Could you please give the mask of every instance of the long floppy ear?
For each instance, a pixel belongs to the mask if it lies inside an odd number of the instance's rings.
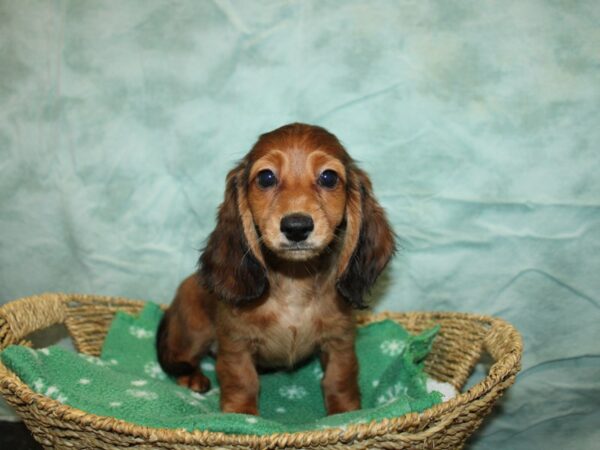
[[[349,170],[348,197],[346,211],[346,225],[344,242],[340,255],[338,269],[338,277],[336,286],[340,294],[356,308],[367,308],[363,298],[369,291],[395,252],[395,243],[394,234],[387,220],[383,209],[374,197],[371,183],[366,173],[358,168],[353,167]]]
[[[237,305],[253,300],[264,294],[268,287],[265,265],[260,251],[256,229],[246,199],[246,187],[243,181],[244,173],[243,163],[228,173],[224,200],[219,209],[216,227],[209,237],[199,261],[201,277],[205,286],[222,299]]]

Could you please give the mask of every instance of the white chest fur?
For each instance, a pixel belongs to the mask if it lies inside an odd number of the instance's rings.
[[[263,321],[259,336],[255,341],[255,354],[260,365],[268,367],[290,367],[309,356],[316,351],[320,343],[321,331],[321,310],[317,291],[299,289],[295,290],[287,289],[285,295],[274,295],[265,302],[257,312],[263,314],[268,319]]]

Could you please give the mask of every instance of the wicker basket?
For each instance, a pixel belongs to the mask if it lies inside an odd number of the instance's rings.
[[[486,378],[467,391],[448,401],[437,405],[421,413],[411,413],[401,417],[335,429],[261,436],[249,435],[227,435],[223,433],[150,428],[107,417],[92,415],[36,393],[0,363],[0,391],[9,404],[13,406],[37,440],[46,448],[91,448],[114,449],[136,448],[140,449],[163,448],[190,449],[194,448],[259,449],[297,448],[328,449],[460,449],[507,387],[512,384],[519,369],[522,346],[520,335],[512,326],[499,319],[483,316],[455,313],[387,313],[359,315],[360,325],[389,318],[396,321],[413,333],[417,333],[437,323],[441,325],[441,331],[426,362],[426,371],[436,379],[450,383],[460,390],[485,351],[494,361]],[[25,339],[29,334],[56,324],[64,324],[80,352],[96,356],[100,354],[102,344],[114,314],[119,310],[134,313],[139,313],[145,302],[118,298],[82,295],[44,294],[11,302],[0,308],[0,350],[12,344],[32,345]]]

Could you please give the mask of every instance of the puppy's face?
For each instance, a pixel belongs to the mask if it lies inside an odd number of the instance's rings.
[[[336,229],[343,222],[347,197],[347,173],[344,161],[345,152],[341,154],[338,139],[313,141],[293,139],[289,137],[271,136],[255,148],[251,156],[248,174],[248,205],[259,233],[260,238],[266,247],[281,258],[300,261],[309,259],[321,254],[336,236]]]
[[[340,295],[356,307],[364,307],[363,298],[386,265],[395,250],[394,235],[383,210],[374,197],[371,183],[366,173],[358,168],[336,137],[322,127],[296,123],[286,125],[261,136],[243,160],[228,173],[224,200],[219,209],[217,223],[200,258],[200,273],[206,287],[225,301],[239,304],[258,298],[264,294],[269,286],[268,269],[261,246],[285,260],[305,261],[330,251],[336,258],[326,261],[335,272],[335,286]],[[335,240],[336,246],[328,247]]]

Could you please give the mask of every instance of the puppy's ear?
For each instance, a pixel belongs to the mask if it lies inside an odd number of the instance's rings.
[[[352,167],[349,171],[348,196],[346,208],[346,227],[344,241],[338,264],[338,277],[336,286],[340,294],[356,308],[367,308],[363,298],[368,292],[395,252],[395,243],[394,234],[386,218],[384,211],[374,197],[371,183],[366,173],[358,168]]]
[[[246,184],[243,179],[245,175],[244,162],[227,174],[225,197],[218,211],[216,227],[209,237],[199,261],[201,278],[207,289],[214,293],[222,299],[237,305],[261,297],[268,287],[268,282],[264,263],[258,242],[258,237],[246,198]]]

